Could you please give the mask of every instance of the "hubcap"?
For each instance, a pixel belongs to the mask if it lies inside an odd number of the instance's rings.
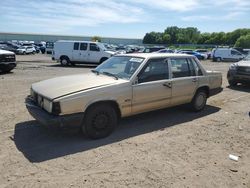
[[[63,59],[62,62],[63,65],[67,65],[67,60]]]
[[[203,106],[205,101],[205,97],[201,94],[197,97],[196,102],[197,107],[202,107]]]
[[[93,124],[96,129],[105,129],[107,127],[108,123],[108,117],[104,114],[98,114],[95,118]]]

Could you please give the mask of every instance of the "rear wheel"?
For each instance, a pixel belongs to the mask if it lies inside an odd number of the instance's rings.
[[[207,94],[205,90],[201,89],[202,90],[198,90],[192,100],[191,105],[192,110],[196,112],[203,110],[205,108],[207,99]]]
[[[68,66],[70,63],[70,61],[68,57],[61,57],[60,60],[61,65],[64,66]]]
[[[98,139],[106,137],[112,133],[116,126],[118,121],[117,114],[115,110],[111,105],[107,104],[98,104],[91,107],[87,110],[82,128],[83,133],[88,137],[92,139]]]

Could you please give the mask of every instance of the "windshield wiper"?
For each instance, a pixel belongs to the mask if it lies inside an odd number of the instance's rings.
[[[114,74],[107,72],[102,72],[102,74],[109,76],[111,76],[115,78],[117,80],[118,80],[118,76],[117,76]]]
[[[91,72],[96,73],[98,76],[100,73],[100,72],[96,70],[91,70]]]

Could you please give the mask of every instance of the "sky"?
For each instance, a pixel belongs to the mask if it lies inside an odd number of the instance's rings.
[[[169,26],[188,27],[196,27],[202,32],[221,32],[219,31],[229,32],[239,28],[250,28],[250,0],[0,0],[0,32],[33,33],[90,36],[112,37],[127,38],[143,38],[146,33],[151,31],[162,32]]]

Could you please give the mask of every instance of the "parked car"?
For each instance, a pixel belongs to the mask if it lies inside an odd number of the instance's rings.
[[[161,49],[161,50],[154,52],[157,53],[174,53],[174,50],[168,49]]]
[[[211,57],[211,51],[204,49],[198,49],[194,51],[202,54],[207,58],[204,59],[210,59]]]
[[[119,118],[133,115],[158,109],[189,103],[191,107],[194,111],[199,111],[205,109],[207,98],[222,91],[222,73],[215,71],[207,71],[203,68],[198,59],[192,56],[184,54],[167,54],[153,53],[147,54],[138,53],[136,54],[126,54],[114,56],[110,58],[95,69],[88,73],[54,78],[36,83],[31,85],[31,93],[26,100],[26,106],[31,115],[42,124],[49,126],[54,126],[67,127],[74,126],[81,127],[82,131],[89,137],[94,139],[106,137],[115,129]]]
[[[192,51],[188,51],[182,50],[182,51],[178,53],[180,53],[192,55],[196,57],[200,60],[203,60],[207,58],[207,56],[197,52]]]
[[[44,54],[45,54],[46,50],[46,47],[42,46],[40,48],[41,53]]]
[[[46,54],[52,54],[52,53],[54,46],[54,42],[48,42],[50,41],[46,42],[45,50]]]
[[[5,44],[0,44],[0,49],[3,50],[10,51],[16,54],[17,53],[17,49],[12,47]]]
[[[33,47],[35,48],[35,52],[38,53],[40,53],[40,47],[35,45]]]
[[[36,50],[33,46],[22,46],[17,49],[17,54],[33,54],[37,51]]]
[[[228,82],[230,86],[235,86],[239,83],[250,83],[250,54],[249,54],[242,60],[236,63],[231,64],[228,71],[227,76]]]
[[[0,50],[0,70],[5,73],[9,72],[16,67],[16,58],[14,53],[9,51],[4,50]]]
[[[74,65],[76,63],[88,62],[89,63],[97,63],[99,64],[103,62],[115,54],[115,52],[107,50],[102,43],[97,42],[83,41],[57,41],[54,45],[54,49],[52,53],[52,60],[60,61],[61,65],[65,66],[70,64]]]
[[[166,48],[164,47],[145,47],[147,48],[142,48],[137,52],[142,53],[150,53],[155,52]]]
[[[222,61],[238,61],[244,58],[246,56],[244,55],[238,51],[234,49],[230,48],[214,48],[212,51],[212,55],[213,61],[219,62]]]

